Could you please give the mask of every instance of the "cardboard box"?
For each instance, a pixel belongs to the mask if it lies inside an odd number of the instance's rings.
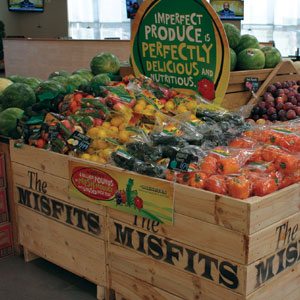
[[[5,162],[5,157],[3,153],[0,153],[0,188],[4,188],[6,185],[6,179]]]
[[[9,221],[8,216],[8,210],[7,203],[6,190],[4,188],[0,188],[0,224],[5,223]]]
[[[12,232],[12,229],[10,223],[6,223],[0,226],[0,259],[11,255],[13,254]]]

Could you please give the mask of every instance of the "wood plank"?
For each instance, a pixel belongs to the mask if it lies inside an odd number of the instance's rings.
[[[225,97],[222,103],[222,107],[226,108],[225,109],[233,111],[241,107],[242,106],[247,104],[251,97],[251,93],[248,91],[243,91],[245,92],[230,93],[225,95]]]
[[[231,72],[230,76],[230,80],[229,83],[231,84],[244,83],[246,77],[255,77],[259,79],[259,81],[264,81],[269,76],[273,69],[264,69],[260,70],[255,70],[237,71]]]
[[[258,260],[263,257],[270,255],[274,253],[285,247],[294,240],[300,239],[300,212],[297,213],[282,220],[268,227],[249,236],[249,245],[248,264]]]
[[[300,74],[296,73],[298,74],[281,75],[278,75],[273,78],[270,82],[270,84],[278,82],[282,82],[287,81],[294,80],[296,81],[300,79]]]
[[[179,214],[174,214],[174,222],[173,226],[161,224],[155,227],[155,234],[160,235],[165,238],[174,240],[184,244],[215,255],[240,263],[246,263],[247,260],[245,248],[245,244],[248,243],[247,239],[242,234],[205,222]],[[130,216],[117,212],[119,211],[110,210],[110,216],[115,217],[114,220],[131,226],[135,229],[143,229],[141,219],[138,219],[138,226],[134,226],[134,216]],[[110,219],[109,226],[114,229],[114,221]]]
[[[175,296],[160,289],[154,287],[150,284],[144,282],[139,279],[131,277],[126,274],[119,273],[114,271],[111,276],[112,284],[112,288],[117,292],[119,299],[132,300],[150,299],[153,300],[177,300],[184,299]]]
[[[248,233],[249,224],[248,217],[249,204],[245,201],[242,201],[225,196],[223,197],[210,192],[198,189],[194,189],[183,185],[176,184],[174,185],[175,191],[175,212],[184,215],[227,228],[242,233]]]
[[[296,267],[291,269],[276,279],[271,281],[270,283],[265,285],[253,293],[247,296],[246,300],[264,300],[268,299],[277,300],[284,300],[282,299],[291,300],[300,300],[300,263]]]
[[[284,61],[281,65],[278,71],[278,75],[295,74],[297,74],[298,73],[294,64],[291,60],[284,60]]]
[[[113,245],[127,249],[131,252],[130,257],[141,265],[142,260],[148,263],[156,260],[158,264],[157,266],[162,265],[162,268],[171,272],[178,270],[192,276],[196,274],[199,276],[199,280],[203,282],[201,285],[209,279],[212,283],[223,288],[232,288],[237,293],[243,293],[245,289],[245,280],[246,270],[245,266],[237,263],[229,259],[211,254],[211,251],[207,252],[184,244],[178,240],[182,239],[180,232],[176,241],[157,234],[153,234],[141,229],[138,229],[134,227],[112,219],[110,219],[109,224],[110,242],[109,247]],[[225,265],[228,265],[229,272],[233,279],[228,279],[231,283],[228,285],[220,279],[221,268]],[[111,260],[111,253],[109,250],[109,263]],[[139,259],[140,255],[145,258]],[[126,260],[130,261],[129,256]],[[210,272],[209,276],[206,272]],[[210,240],[213,244],[213,239]],[[144,269],[141,273],[146,271]]]
[[[250,213],[249,211],[250,220],[249,233],[252,234],[265,228],[279,221],[300,211],[300,184],[295,184],[272,194],[265,197],[259,197],[251,198],[247,201],[250,205]]]
[[[26,248],[24,248],[23,251],[24,255],[24,259],[26,263],[30,262],[39,258],[40,258],[40,257],[31,252]]]
[[[39,256],[56,264],[66,269],[99,285],[105,285],[106,281],[105,264],[106,266],[104,241],[95,238],[89,235],[73,229],[62,224],[51,220],[44,217],[23,207],[18,206],[20,241],[25,248]]]
[[[131,251],[114,245],[109,245],[109,251],[110,259],[109,261],[112,274],[113,274],[117,271],[124,274],[124,277],[131,276],[139,279],[153,286],[174,294],[183,299],[221,300],[240,300],[244,299],[243,296],[236,293],[223,287],[216,285],[207,279],[180,271],[159,262],[153,259],[136,254]],[[114,287],[114,281],[112,280],[112,287]],[[120,292],[117,288],[116,292]]]
[[[24,145],[20,148],[16,148],[14,145],[14,141],[11,141],[10,145],[11,157],[12,162],[16,162],[20,164],[27,165],[33,168],[53,175],[59,177],[63,178],[68,179],[69,172],[68,165],[68,156],[59,154],[52,152],[36,148],[28,145]]]
[[[76,206],[96,213],[100,215],[106,215],[106,207],[87,201],[79,200],[74,198],[70,198],[68,195],[69,180],[59,177],[25,166],[18,163],[12,163],[12,167],[14,175],[14,184],[23,187],[35,193],[35,180],[37,179],[47,183],[47,195],[71,204]],[[31,177],[33,180],[32,185],[30,185],[30,181]]]

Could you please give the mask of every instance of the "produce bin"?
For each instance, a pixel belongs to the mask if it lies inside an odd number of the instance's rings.
[[[269,296],[273,299],[298,299],[300,267],[299,263],[300,185],[295,184],[265,197],[253,197],[246,200],[239,200],[205,191],[174,184],[174,225],[166,225],[124,213],[111,208],[107,208],[107,225],[105,208],[92,203],[68,197],[68,161],[74,158],[26,146],[15,148],[12,142],[11,147],[15,187],[15,199],[18,211],[19,221],[20,243],[28,250],[98,284],[115,290],[118,296],[127,299],[142,299],[148,297],[154,299],[265,299]],[[81,223],[76,215],[70,220],[70,211],[80,211],[82,216],[92,214],[94,220],[99,217],[100,231],[95,233],[94,221],[92,227]],[[117,169],[106,165],[105,169]],[[120,170],[120,176],[128,171]]]
[[[45,151],[41,151],[32,147],[25,146],[20,149],[13,147],[15,143],[11,142],[11,155],[14,184],[15,205],[18,217],[19,241],[24,249],[25,259],[29,261],[37,257],[41,257],[63,268],[96,284],[98,288],[98,299],[103,299],[104,289],[106,285],[106,246],[105,242],[106,226],[106,209],[101,206],[76,200],[68,197],[68,156],[61,155]]]

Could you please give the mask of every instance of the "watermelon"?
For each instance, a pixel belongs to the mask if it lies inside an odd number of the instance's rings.
[[[90,63],[90,67],[92,71],[93,74],[96,75],[103,73],[109,73],[116,74],[119,72],[120,68],[120,62],[118,58],[114,54],[108,53],[101,53],[94,57]]]
[[[36,97],[33,90],[27,85],[23,83],[14,83],[10,85],[3,91],[3,92],[1,104],[3,108],[4,109],[12,107],[16,107],[19,108],[24,109],[32,105],[36,102]]]
[[[237,47],[234,49],[237,54],[246,49],[251,48],[259,49],[260,48],[259,43],[256,37],[252,35],[246,34],[244,35],[242,35],[239,43]]]
[[[22,82],[22,81],[24,77],[17,75],[10,75],[12,76],[8,76],[7,79],[8,79],[15,83],[19,83]]]
[[[274,47],[266,46],[260,49],[265,53],[265,60],[266,60],[265,64],[265,68],[274,68],[282,59],[280,51],[276,48]]]
[[[38,79],[33,77],[26,77],[15,75],[13,75],[9,77],[8,78],[15,83],[23,83],[28,85],[34,90],[36,89],[41,82],[42,81]]]
[[[10,137],[14,138],[18,138],[21,136],[20,135],[17,131],[17,121],[22,118],[24,111],[21,109],[13,107],[9,108],[8,108],[0,113],[0,134]]]
[[[38,100],[42,101],[46,100],[50,100],[54,99],[60,95],[63,95],[67,93],[67,92],[64,86],[58,82],[57,81],[49,80],[41,83],[40,84],[36,90],[36,95],[38,99]]]
[[[59,70],[61,71],[56,71],[51,73],[48,78],[49,79],[54,78],[52,77],[60,76],[69,77],[71,74],[68,72],[64,70]]]
[[[83,85],[87,85],[89,81],[85,78],[80,75],[76,74],[69,76],[68,79],[67,84],[67,88],[68,92],[72,92],[76,90],[81,86]]]
[[[91,71],[87,69],[78,69],[80,70],[75,70],[77,71],[73,72],[73,76],[75,74],[77,74],[81,76],[89,81],[93,78],[93,75]]]
[[[229,44],[230,48],[235,49],[238,45],[240,41],[241,37],[240,31],[235,25],[228,23],[224,23],[226,24],[223,24]]]
[[[230,48],[230,71],[234,71],[236,67],[237,61],[237,56],[234,50]]]
[[[265,56],[263,52],[259,49],[250,48],[244,50],[238,54],[237,59],[237,68],[240,70],[250,70],[263,69],[265,66]]]
[[[96,95],[97,96],[102,95],[100,94],[104,91],[103,90],[102,86],[108,85],[111,81],[109,76],[107,75],[109,74],[98,74],[100,75],[96,75],[92,80],[91,79],[90,86],[92,93]]]
[[[11,80],[4,78],[0,78],[0,93],[2,93],[6,88],[7,87],[13,83]]]
[[[68,77],[62,76],[54,76],[56,77],[52,77],[50,81],[54,81],[58,82],[65,87],[67,86],[68,82]]]

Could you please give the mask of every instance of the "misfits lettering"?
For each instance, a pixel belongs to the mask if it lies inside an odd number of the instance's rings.
[[[159,13],[154,14],[154,24],[144,26],[144,32],[145,41],[141,43],[142,51],[142,56],[149,59],[145,59],[146,71],[150,73],[152,79],[164,83],[193,88],[197,86],[193,79],[195,77],[200,77],[200,75],[206,75],[213,79],[214,71],[210,68],[211,56],[213,45],[211,42],[211,34],[207,32],[204,36],[202,32],[203,20],[203,14],[192,13],[191,15],[185,15],[177,13],[173,14]],[[181,76],[174,76],[176,74]]]
[[[17,185],[17,199],[18,203],[47,217],[72,227],[93,235],[99,236],[101,232],[100,217],[97,215],[88,211],[71,205],[51,197],[47,196],[47,182],[40,180],[37,172],[28,171],[29,185],[28,183],[29,189]]]
[[[195,251],[182,245],[176,243],[165,238],[160,237],[150,233],[146,233],[143,231],[114,221],[113,226],[113,237],[114,243],[126,247],[157,260],[182,269],[193,274],[196,274],[202,277],[231,289],[235,289],[239,288],[238,269],[237,265],[227,261],[213,257],[203,253]],[[144,218],[141,224],[142,226],[151,230],[156,231],[157,224],[153,221],[147,222]],[[137,218],[133,222],[138,223]]]
[[[300,240],[298,235],[299,231],[299,223],[292,226],[289,225],[289,221],[276,228],[275,232],[276,242],[276,253],[272,255],[255,265],[255,267],[257,270],[256,287],[258,287],[267,281],[279,274],[283,271],[299,263],[300,261]]]

